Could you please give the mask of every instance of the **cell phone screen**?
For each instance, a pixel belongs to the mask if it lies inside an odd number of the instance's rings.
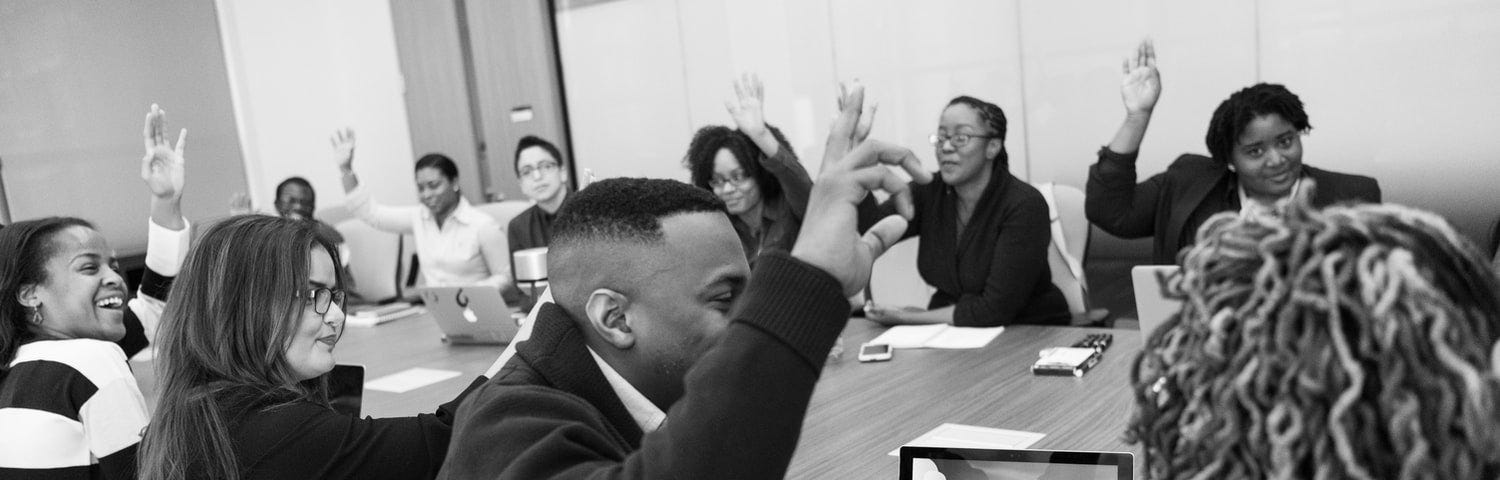
[[[882,355],[890,352],[891,348],[889,345],[881,344],[877,344],[873,345],[865,345],[861,347],[861,355]]]

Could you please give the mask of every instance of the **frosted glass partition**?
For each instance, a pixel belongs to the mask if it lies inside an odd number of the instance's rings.
[[[1142,149],[1141,173],[1157,173],[1182,152],[1204,153],[1203,136],[1214,107],[1234,91],[1260,81],[1284,83],[1304,99],[1315,128],[1305,141],[1309,165],[1378,177],[1388,199],[1440,212],[1477,240],[1500,212],[1500,198],[1486,185],[1500,176],[1499,148],[1500,63],[1500,3],[1477,1],[1137,0],[1133,1],[851,0],[558,0],[556,16],[568,109],[578,165],[602,176],[639,175],[687,179],[680,162],[693,131],[703,125],[732,123],[723,108],[734,74],[757,71],[766,83],[768,120],[787,132],[808,170],[816,171],[831,116],[835,81],[861,79],[880,108],[873,136],[911,146],[931,168],[937,167],[926,141],[946,100],[963,93],[999,103],[1012,122],[1007,142],[1015,174],[1031,181],[1051,181],[1082,187],[1097,148],[1109,141],[1123,114],[1118,94],[1121,58],[1144,36],[1156,39],[1165,91]],[[1144,256],[1144,246],[1095,235],[1096,255]]]

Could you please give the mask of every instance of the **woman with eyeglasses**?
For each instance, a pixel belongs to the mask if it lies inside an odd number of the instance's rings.
[[[353,214],[374,228],[398,234],[412,234],[421,271],[427,286],[490,285],[507,292],[512,291],[510,276],[510,256],[505,247],[505,233],[495,219],[474,207],[462,196],[457,182],[458,170],[451,158],[433,152],[423,156],[415,164],[414,173],[417,190],[422,207],[408,206],[399,207],[383,205],[372,198],[369,190],[362,187],[352,167],[356,141],[353,130],[342,129],[331,138],[335,161],[341,172],[348,207]]]
[[[362,419],[337,412],[329,404],[326,376],[335,366],[334,351],[344,329],[344,284],[334,245],[309,222],[251,215],[232,217],[208,229],[188,257],[163,317],[156,362],[161,397],[141,444],[140,469],[143,478],[170,480],[200,479],[422,479],[435,477],[447,450],[453,411],[463,394],[434,413],[402,418]]]
[[[733,83],[737,101],[725,103],[738,129],[721,126],[705,126],[694,134],[684,161],[690,171],[692,183],[717,195],[725,203],[748,259],[753,260],[760,252],[773,249],[790,251],[798,235],[812,186],[812,180],[779,130],[765,123],[763,109],[764,89],[758,77],[747,73]]]
[[[141,166],[142,176],[152,193],[146,264],[138,298],[130,299],[113,251],[104,236],[89,223],[77,218],[55,217],[17,222],[0,231],[0,478],[95,479],[136,479],[136,449],[150,414],[126,359],[145,348],[189,240],[187,221],[181,215],[180,200],[184,182],[182,149],[186,131],[181,134],[175,147],[164,138],[163,111],[154,105],[146,117],[145,139],[146,153]]]
[[[1065,324],[1070,318],[1065,298],[1050,279],[1047,251],[1050,241],[1050,220],[1046,201],[1038,190],[1009,173],[1005,141],[1007,121],[1000,107],[967,95],[953,98],[941,114],[937,133],[930,137],[940,166],[934,181],[924,185],[913,183],[911,189],[916,212],[904,237],[921,236],[917,265],[923,280],[937,290],[926,307],[866,304],[866,318],[886,325],[946,323],[961,326],[998,326],[1018,323]],[[893,202],[880,206],[883,214],[895,213]]]
[[[1300,98],[1281,85],[1261,83],[1242,89],[1219,104],[1210,119],[1205,141],[1212,158],[1184,153],[1164,171],[1137,184],[1136,158],[1162,89],[1153,44],[1144,40],[1124,63],[1121,96],[1127,114],[1111,143],[1099,150],[1097,163],[1091,166],[1086,186],[1085,214],[1089,221],[1108,233],[1124,238],[1153,237],[1153,264],[1174,264],[1180,251],[1194,243],[1194,234],[1212,215],[1226,211],[1253,213],[1274,211],[1295,197],[1306,179],[1315,180],[1317,188],[1311,192],[1311,205],[1319,208],[1342,202],[1380,203],[1380,187],[1374,178],[1318,169],[1304,164],[1301,137],[1312,128]]]

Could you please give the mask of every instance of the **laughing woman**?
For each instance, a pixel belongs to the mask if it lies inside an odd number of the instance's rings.
[[[130,479],[136,477],[136,446],[148,419],[146,404],[126,359],[146,346],[172,278],[177,271],[188,240],[187,225],[179,210],[183,182],[183,132],[174,149],[162,134],[163,111],[153,105],[146,118],[146,155],[142,162],[142,176],[152,191],[147,266],[138,298],[126,301],[126,287],[105,237],[83,219],[55,217],[18,222],[0,230],[0,478],[95,479]]]
[[[208,229],[187,259],[172,299],[163,314],[157,359],[162,398],[141,446],[141,474],[149,479],[425,479],[436,475],[447,449],[455,400],[436,413],[401,418],[361,419],[339,413],[329,405],[325,375],[335,366],[334,350],[343,331],[345,294],[334,245],[309,222],[265,216],[235,216]]]

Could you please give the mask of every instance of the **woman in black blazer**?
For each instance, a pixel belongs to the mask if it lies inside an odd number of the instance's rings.
[[[1327,171],[1304,165],[1301,138],[1311,127],[1301,100],[1281,85],[1261,83],[1236,92],[1218,106],[1211,119],[1205,140],[1212,158],[1185,153],[1163,172],[1137,184],[1135,159],[1162,88],[1152,45],[1144,41],[1137,49],[1135,58],[1126,60],[1121,92],[1127,116],[1111,143],[1098,151],[1099,162],[1090,168],[1085,206],[1087,219],[1105,231],[1124,238],[1154,237],[1153,263],[1174,264],[1179,250],[1193,244],[1196,231],[1211,215],[1225,211],[1269,209],[1295,195],[1306,185],[1315,184],[1310,201],[1315,208],[1346,201],[1380,203],[1380,188],[1373,178]]]

